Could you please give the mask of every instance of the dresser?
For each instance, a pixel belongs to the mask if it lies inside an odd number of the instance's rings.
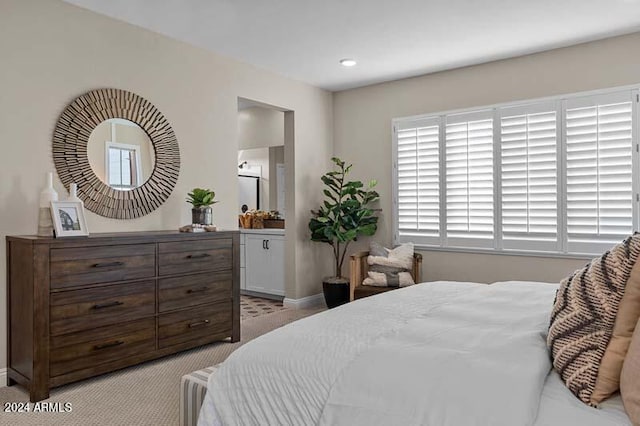
[[[28,388],[32,403],[47,398],[51,388],[224,339],[237,342],[240,338],[239,232],[235,231],[203,233],[161,232],[99,234],[83,237],[53,239],[31,236],[7,236],[7,315],[8,385],[21,384]]]

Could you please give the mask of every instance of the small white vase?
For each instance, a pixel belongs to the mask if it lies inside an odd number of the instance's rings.
[[[50,237],[54,236],[54,231],[51,213],[51,201],[58,201],[58,194],[53,187],[53,173],[49,172],[47,175],[47,184],[40,193],[39,206],[38,236]]]
[[[81,199],[77,196],[77,184],[75,183],[71,183],[69,189],[69,196],[67,200],[69,201],[78,202],[82,203]]]

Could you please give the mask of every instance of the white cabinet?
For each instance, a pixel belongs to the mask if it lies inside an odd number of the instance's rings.
[[[266,234],[255,234],[245,234],[244,257],[245,270],[244,285],[243,289],[251,291],[281,296],[285,296],[284,281],[284,236],[280,235]]]

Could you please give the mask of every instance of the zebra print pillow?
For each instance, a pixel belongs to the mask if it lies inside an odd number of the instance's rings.
[[[590,405],[596,405],[592,398],[600,366],[612,334],[620,302],[624,294],[626,285],[634,265],[640,254],[640,234],[635,234],[562,281],[558,290],[551,317],[547,343],[552,355],[554,368],[558,371],[566,385],[581,401]]]

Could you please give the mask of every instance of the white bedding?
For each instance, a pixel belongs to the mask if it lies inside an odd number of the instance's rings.
[[[625,412],[620,394],[615,396],[603,402],[598,409],[587,406],[576,398],[566,387],[562,382],[558,373],[552,370],[549,375],[543,389],[539,410],[535,426],[563,426],[567,425],[594,426],[631,426],[631,422]]]
[[[360,300],[288,325],[252,341],[235,351],[210,379],[207,394],[199,420],[201,426],[218,424],[293,425],[461,425],[526,425],[585,424],[596,418],[594,425],[629,425],[623,411],[599,411],[585,406],[575,399],[551,371],[544,337],[557,285],[540,283],[508,282],[491,285],[455,282],[438,282],[422,284]]]

